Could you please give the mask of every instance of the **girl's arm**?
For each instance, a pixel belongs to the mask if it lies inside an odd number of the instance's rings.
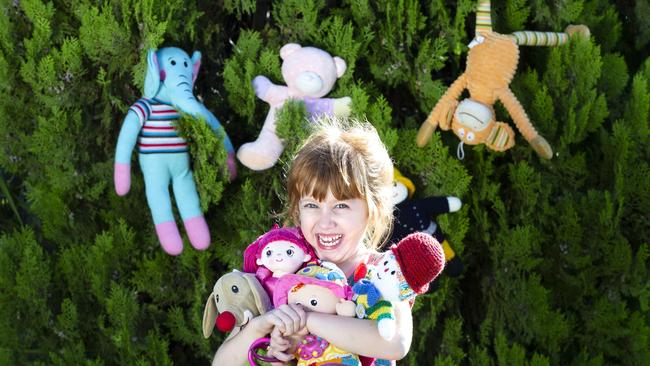
[[[236,333],[232,333],[222,344],[217,351],[212,362],[212,366],[240,366],[248,364],[248,350],[252,343],[259,338],[266,337],[273,329],[276,325],[284,334],[290,335],[297,332],[305,326],[307,317],[302,307],[295,305],[284,305],[265,314],[256,317],[250,320],[249,324]]]
[[[340,348],[352,353],[369,357],[391,360],[399,360],[406,356],[410,348],[413,330],[411,308],[408,301],[393,302],[396,321],[396,332],[393,338],[388,341],[381,337],[378,331],[377,322],[373,320],[352,318],[335,315],[310,312],[307,319],[307,327],[310,333],[321,337]]]

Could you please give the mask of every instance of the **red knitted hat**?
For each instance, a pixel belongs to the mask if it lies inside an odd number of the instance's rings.
[[[428,284],[436,278],[444,269],[445,261],[444,251],[440,243],[428,233],[418,232],[407,236],[391,248],[406,280],[415,293],[420,294],[425,293],[428,289]]]

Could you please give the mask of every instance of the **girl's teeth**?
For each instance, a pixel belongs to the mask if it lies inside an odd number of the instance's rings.
[[[340,239],[341,239],[342,235],[335,235],[331,236],[319,236],[319,240],[322,245],[327,246],[333,246],[337,244]]]

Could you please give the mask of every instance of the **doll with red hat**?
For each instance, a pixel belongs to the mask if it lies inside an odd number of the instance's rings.
[[[263,234],[246,248],[244,252],[244,263],[243,268],[244,272],[254,273],[257,278],[271,298],[273,297],[273,291],[278,279],[286,274],[293,274],[309,262],[316,259],[313,249],[304,238],[300,229],[293,227],[279,227],[276,223],[270,231]]]
[[[357,304],[356,309],[357,317],[377,320],[379,333],[385,339],[389,340],[393,337],[396,327],[395,319],[392,313],[391,301],[413,300],[416,295],[424,293],[428,290],[429,284],[443,271],[445,264],[445,258],[443,248],[437,240],[427,233],[418,232],[409,235],[381,255],[368,262],[366,275],[353,286],[354,298]],[[355,276],[362,275],[358,271]]]

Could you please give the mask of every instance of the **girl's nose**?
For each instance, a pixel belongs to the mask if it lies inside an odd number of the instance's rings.
[[[335,221],[333,220],[332,213],[328,210],[323,210],[320,215],[319,220],[319,226],[323,228],[329,228],[334,226],[335,225]]]

